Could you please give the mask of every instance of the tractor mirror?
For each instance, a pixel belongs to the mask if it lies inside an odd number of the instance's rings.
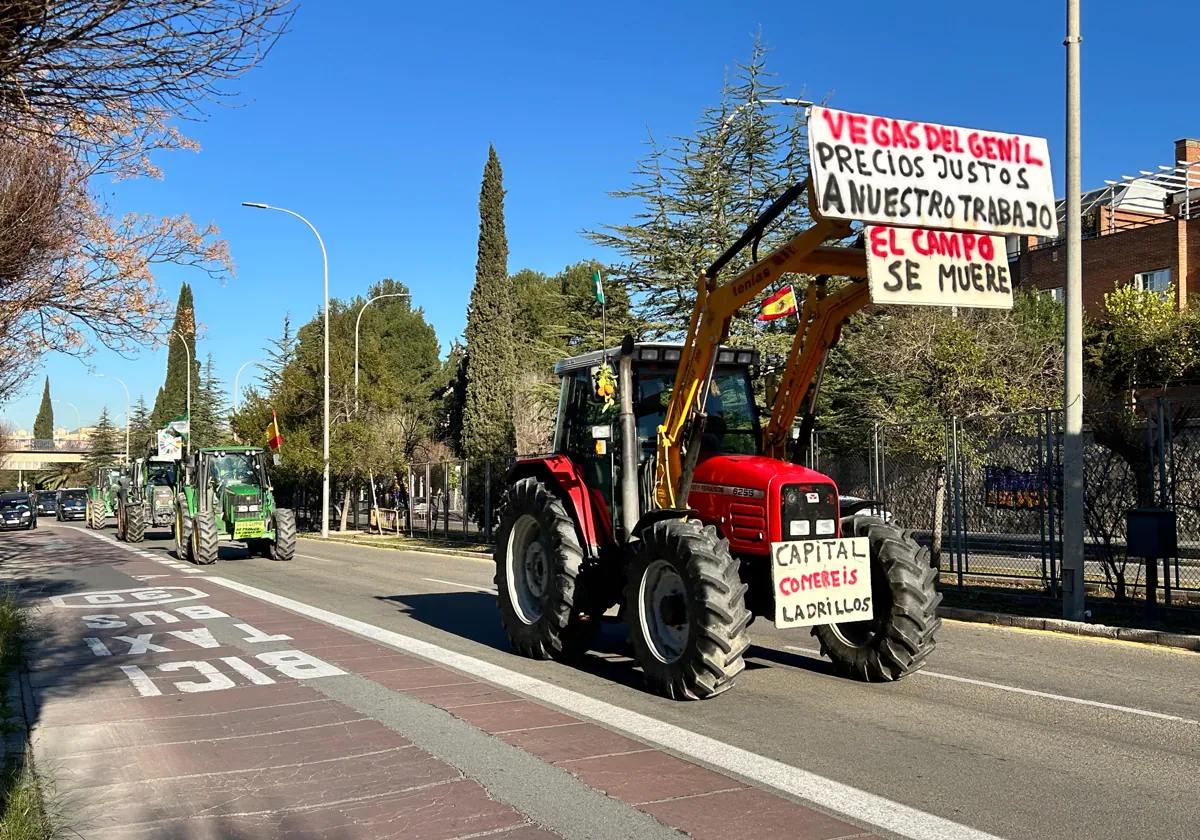
[[[612,425],[599,425],[591,427],[592,438],[595,440],[612,440]]]

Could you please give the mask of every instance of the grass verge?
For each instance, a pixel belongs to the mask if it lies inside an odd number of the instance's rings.
[[[369,535],[365,534],[356,536],[348,532],[343,534],[331,532],[327,540],[316,534],[300,534],[302,538],[322,542],[332,542],[351,545],[400,550],[427,550],[456,553],[460,552],[490,555],[493,548],[489,545],[469,540],[432,540],[418,537]]]
[[[22,709],[15,708],[13,682],[25,664],[26,648],[30,632],[30,620],[27,610],[11,591],[0,595],[0,737],[4,742],[3,765],[0,769],[0,840],[50,840],[60,834],[61,821],[50,806],[51,795],[44,780],[36,772],[28,745],[27,728]]]

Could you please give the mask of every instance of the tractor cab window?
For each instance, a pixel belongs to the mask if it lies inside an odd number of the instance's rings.
[[[148,471],[147,480],[150,485],[169,487],[174,485],[175,481],[175,472],[174,465],[170,464],[155,464],[153,463],[148,466]]]
[[[760,439],[756,408],[744,369],[718,367],[715,372],[706,407],[708,418],[702,444],[702,452],[726,454],[760,454]],[[654,451],[658,428],[664,421],[677,369],[673,366],[648,366],[637,369],[634,403],[639,438],[645,451]]]
[[[258,458],[256,454],[243,452],[231,452],[214,458],[209,471],[210,479],[217,484],[219,491],[223,493],[226,488],[235,485],[245,485],[256,486],[260,485]]]
[[[605,398],[597,394],[595,381],[591,371],[586,369],[577,371],[571,375],[572,382],[562,401],[565,411],[564,435],[561,444],[564,451],[577,461],[595,454],[595,442],[592,436],[592,426],[611,425],[617,423],[618,411],[615,393],[612,406],[606,406]]]

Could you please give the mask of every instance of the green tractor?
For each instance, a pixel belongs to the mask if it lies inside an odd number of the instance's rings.
[[[282,561],[291,560],[295,553],[297,533],[294,511],[276,507],[265,463],[267,454],[261,447],[229,446],[196,450],[184,463],[184,473],[175,502],[175,527],[176,553],[179,558],[206,565],[216,562],[220,541],[243,542],[251,553]]]
[[[113,515],[122,473],[121,467],[113,466],[96,469],[95,483],[88,488],[85,520],[88,528],[98,530],[104,529],[107,518]]]
[[[147,457],[134,460],[125,467],[124,478],[118,491],[116,510],[118,539],[130,542],[142,542],[147,527],[171,527],[175,521],[174,491],[178,461],[149,453]]]

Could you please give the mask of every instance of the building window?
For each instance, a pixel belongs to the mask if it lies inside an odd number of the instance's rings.
[[[1064,287],[1060,286],[1044,290],[1056,303],[1062,303],[1064,299]]]
[[[1134,284],[1139,290],[1156,292],[1162,294],[1166,292],[1171,283],[1171,273],[1169,267],[1157,270],[1137,273],[1134,277]]]

